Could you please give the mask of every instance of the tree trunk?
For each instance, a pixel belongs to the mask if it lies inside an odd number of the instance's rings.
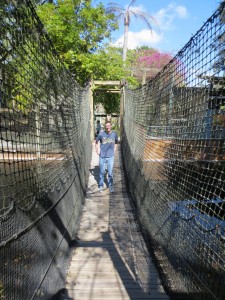
[[[127,22],[125,20],[124,24],[125,23],[124,37],[123,48],[123,62],[127,61],[126,60],[127,55],[128,39],[128,34],[129,26]]]

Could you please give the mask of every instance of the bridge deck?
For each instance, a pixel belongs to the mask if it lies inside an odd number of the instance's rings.
[[[125,186],[120,154],[120,150],[116,153],[114,170],[115,176],[114,184],[116,193],[110,194],[107,188],[101,193],[97,189],[98,171],[98,158],[95,152],[93,144],[92,158],[88,190],[80,227],[78,234],[78,244],[74,249],[66,283],[66,294],[63,299],[102,300],[152,299],[157,299],[164,300],[169,299],[160,283],[157,271],[152,261],[134,218]]]

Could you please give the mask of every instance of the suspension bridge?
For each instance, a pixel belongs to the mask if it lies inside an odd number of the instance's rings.
[[[93,95],[91,82],[84,87],[78,85],[56,54],[53,46],[37,16],[31,1],[26,0],[17,2],[1,4],[2,9],[0,49],[2,55],[0,61],[0,198],[0,300],[17,300],[128,299],[225,300],[225,139],[224,44],[224,2],[180,51],[152,80],[134,90],[125,85],[121,86],[120,143],[115,162],[115,193],[109,194],[107,188],[100,194],[97,189],[98,175],[98,158],[94,150],[94,136]]]

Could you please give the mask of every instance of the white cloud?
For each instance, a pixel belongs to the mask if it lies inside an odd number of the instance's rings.
[[[170,31],[176,29],[175,23],[177,19],[185,19],[189,17],[187,10],[185,6],[176,4],[175,2],[171,2],[167,7],[161,9],[155,14],[152,16],[158,21],[159,27],[152,31],[145,29],[141,30],[142,27],[139,21],[135,23],[131,21],[130,28],[128,35],[128,48],[133,49],[140,46],[159,47],[162,41],[166,42],[165,37],[165,32],[169,30]],[[123,35],[121,35],[116,41],[113,45],[123,47]],[[143,5],[139,7],[131,7],[137,9],[145,12]]]
[[[180,5],[176,7],[175,10],[179,18],[183,19],[188,17],[188,15],[186,7]]]
[[[152,33],[150,30],[144,29],[142,31],[136,32],[129,31],[128,34],[128,48],[131,49],[135,49],[136,47],[145,45],[146,46],[154,46],[158,44],[163,38],[163,35],[161,34],[157,34],[153,29]],[[114,44],[114,46],[118,46],[122,47],[123,45],[123,36],[121,36]]]
[[[176,3],[171,3],[165,8],[161,9],[156,13],[154,17],[158,21],[160,29],[163,30],[170,30],[175,28],[173,24],[173,22],[176,18],[183,19],[187,18],[188,17],[188,13],[186,7],[181,5],[177,5]]]

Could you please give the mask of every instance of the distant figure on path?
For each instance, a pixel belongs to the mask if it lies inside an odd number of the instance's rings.
[[[97,120],[96,133],[96,137],[101,131],[101,127],[100,120]]]

